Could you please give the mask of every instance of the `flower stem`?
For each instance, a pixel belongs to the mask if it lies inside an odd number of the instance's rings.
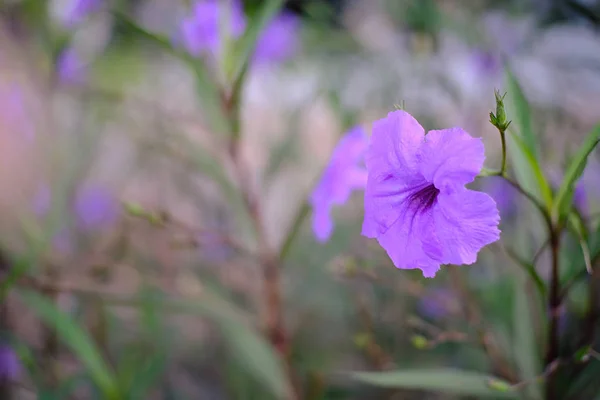
[[[550,316],[550,321],[548,333],[548,342],[545,360],[545,365],[548,366],[555,362],[559,356],[560,345],[558,328],[561,299],[560,291],[559,270],[560,231],[553,228],[550,233],[550,242],[552,263],[551,268],[551,275],[550,290],[548,300],[548,305]],[[558,399],[558,394],[556,388],[556,382],[554,378],[554,372],[547,377],[546,384],[546,399],[551,400]]]
[[[504,176],[506,172],[506,153],[507,155],[506,145],[505,130],[501,129],[499,129],[500,137],[501,137],[502,155],[501,168],[500,172],[501,176]]]
[[[230,121],[232,131],[229,144],[229,154],[233,162],[242,193],[244,203],[249,214],[258,240],[259,262],[262,270],[263,286],[263,296],[264,315],[262,321],[265,337],[282,358],[291,390],[288,399],[293,400],[300,398],[300,388],[296,385],[295,376],[289,357],[289,341],[285,327],[282,296],[281,270],[282,260],[281,255],[269,245],[263,222],[263,217],[259,201],[259,196],[252,190],[247,169],[243,164],[240,154],[241,130],[240,105],[242,85],[242,80],[236,82],[230,96],[223,96],[223,107]],[[289,247],[289,242],[285,248]]]

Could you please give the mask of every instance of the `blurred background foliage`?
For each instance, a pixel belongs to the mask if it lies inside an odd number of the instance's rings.
[[[0,23],[0,223],[1,244],[0,389],[1,399],[373,399],[544,398],[541,382],[551,372],[543,362],[548,316],[546,305],[550,258],[542,222],[528,202],[495,177],[480,179],[473,185],[495,197],[501,211],[502,240],[483,250],[474,266],[446,267],[431,281],[416,271],[397,270],[377,244],[360,236],[363,194],[355,193],[347,204],[334,210],[336,230],[324,245],[313,238],[307,200],[339,137],[356,123],[368,126],[400,103],[428,129],[460,125],[486,143],[487,166],[497,168],[500,158],[499,137],[488,121],[496,88],[508,90],[509,120],[536,147],[540,166],[554,193],[587,133],[600,121],[600,2],[579,0],[289,0],[282,6],[300,19],[299,46],[289,59],[263,65],[245,64],[252,53],[251,35],[220,64],[188,55],[179,45],[179,28],[193,2],[181,0],[108,0],[72,26],[60,18],[69,12],[69,0],[2,0]],[[580,234],[566,232],[561,255],[561,282],[565,292],[560,317],[560,355],[574,362],[553,375],[559,385],[558,399],[598,399],[600,363],[597,354],[600,273],[587,274]],[[592,151],[575,202],[585,229],[584,239],[594,270],[600,271],[600,153]],[[277,12],[278,1],[245,0],[248,25]],[[524,167],[513,157],[508,165],[519,179]],[[268,20],[252,25],[260,33]],[[274,311],[283,321],[271,321]]]

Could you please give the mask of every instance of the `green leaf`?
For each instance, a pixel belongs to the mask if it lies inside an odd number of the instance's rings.
[[[223,109],[221,106],[221,95],[218,87],[214,82],[202,61],[193,57],[186,52],[173,46],[169,38],[163,36],[149,31],[140,26],[128,16],[118,11],[113,11],[115,18],[124,28],[128,29],[139,37],[155,45],[186,63],[194,72],[196,79],[196,88],[205,112],[205,117],[210,119],[211,127],[220,133],[229,133],[230,127]]]
[[[515,360],[520,373],[520,378],[524,381],[532,382],[523,389],[532,398],[540,400],[542,395],[539,385],[534,381],[541,371],[540,357],[537,351],[538,346],[538,342],[535,336],[535,328],[533,324],[534,319],[531,310],[530,298],[528,297],[527,276],[519,271],[516,275],[514,281],[514,300],[513,319],[514,341],[513,345]],[[531,300],[536,302],[537,298]]]
[[[508,96],[506,102],[509,118],[516,115],[516,124],[511,124],[506,137],[508,144],[508,156],[512,164],[512,169],[522,187],[530,193],[550,210],[552,203],[552,192],[544,174],[541,169],[538,158],[537,139],[532,127],[530,108],[522,90],[510,68],[506,67],[507,76]]]
[[[381,372],[367,372],[351,373],[352,378],[363,383],[375,386],[387,388],[412,389],[432,391],[440,392],[445,394],[449,393],[468,396],[477,396],[477,398],[489,396],[492,397],[515,398],[515,392],[498,391],[489,382],[501,382],[502,380],[498,378],[478,373],[449,369],[429,369],[416,370],[412,370]]]
[[[243,313],[231,304],[218,296],[215,292],[210,292],[206,287],[204,293],[199,301],[193,303],[187,302],[167,302],[167,307],[194,313],[199,313],[211,319],[217,326],[221,332],[231,355],[246,368],[247,372],[274,395],[278,398],[286,398],[290,391],[283,364],[275,351],[264,339],[260,334],[250,327]]]
[[[592,266],[591,255],[590,250],[588,244],[588,234],[586,226],[582,215],[575,210],[574,210],[569,213],[568,222],[568,226],[570,230],[574,233],[578,240],[581,248],[584,261],[587,272],[590,274],[592,273]]]
[[[586,165],[588,156],[600,142],[600,125],[597,125],[587,137],[570,163],[562,183],[557,193],[552,210],[552,216],[557,221],[563,221],[568,215],[572,207],[573,195],[576,183],[583,173]]]
[[[112,372],[102,357],[98,349],[90,339],[87,333],[69,316],[63,312],[41,295],[35,292],[27,290],[20,290],[19,294],[23,302],[32,309],[45,324],[54,328],[58,336],[77,356],[80,362],[86,367],[94,382],[102,391],[106,399],[119,399],[119,394],[117,382]]]
[[[545,176],[542,171],[538,162],[524,142],[525,141],[510,128],[506,137],[508,148],[508,156],[512,163],[512,168],[520,185],[535,198],[545,206],[547,210],[550,210],[552,205],[552,192]]]
[[[506,78],[509,97],[510,111],[510,115],[516,115],[516,122],[519,127],[519,132],[524,144],[529,150],[532,156],[537,160],[538,154],[537,141],[536,136],[533,130],[531,118],[531,109],[520,85],[510,68],[506,65]]]
[[[284,2],[283,0],[265,0],[258,11],[253,15],[248,24],[243,36],[235,43],[233,58],[233,62],[226,66],[227,75],[231,80],[231,82],[238,82],[245,73],[248,64],[253,54],[260,35],[264,29],[271,20],[278,12],[281,8]]]

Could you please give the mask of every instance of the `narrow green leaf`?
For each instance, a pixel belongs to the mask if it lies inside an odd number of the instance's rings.
[[[522,187],[550,210],[552,203],[552,192],[545,176],[542,171],[538,162],[524,142],[523,139],[510,128],[506,136],[508,148],[508,156],[511,161],[514,172],[518,181]]]
[[[423,369],[421,370],[412,370],[381,372],[367,372],[351,373],[351,377],[356,380],[370,385],[387,388],[412,389],[440,392],[445,394],[449,393],[469,396],[488,397],[515,398],[515,392],[500,391],[493,388],[490,382],[501,382],[502,380],[498,378],[478,373],[449,369]]]
[[[510,114],[512,119],[513,114],[516,118],[516,122],[519,128],[519,133],[523,140],[523,142],[533,157],[537,160],[538,152],[537,140],[532,126],[531,115],[531,110],[523,91],[514,74],[510,68],[506,66],[507,93],[509,94]]]
[[[69,346],[89,372],[94,382],[102,391],[106,399],[118,399],[119,394],[115,377],[102,357],[99,351],[87,334],[73,319],[63,312],[41,295],[35,292],[27,290],[20,290],[19,294],[24,303],[32,309],[38,316],[46,324],[54,328],[58,335],[65,345]]]
[[[535,267],[532,263],[525,260],[520,256],[513,250],[507,248],[507,252],[509,256],[517,265],[523,269],[535,285],[539,293],[541,300],[546,298],[547,289],[544,281],[538,273]]]
[[[216,293],[206,291],[198,302],[168,302],[166,306],[194,313],[199,313],[211,319],[220,330],[232,356],[245,367],[248,373],[274,395],[278,398],[286,398],[290,390],[282,362],[276,352],[265,340],[261,335],[248,325],[243,313],[230,303],[220,298]]]
[[[523,389],[532,399],[542,399],[541,389],[535,381],[536,377],[541,373],[540,357],[537,351],[537,341],[533,324],[534,319],[532,315],[530,300],[528,296],[527,276],[520,272],[516,274],[514,281],[513,329],[514,335],[514,341],[513,345],[515,361],[520,372],[520,378],[524,381],[532,382]]]
[[[506,66],[508,97],[505,102],[507,106],[509,119],[515,117],[515,121],[508,130],[507,139],[509,147],[508,156],[512,164],[512,168],[520,184],[537,199],[546,205],[549,211],[552,203],[552,192],[539,164],[537,139],[532,127],[530,106],[519,84],[510,68]]]
[[[570,163],[562,183],[559,189],[554,202],[552,212],[552,216],[558,221],[562,221],[568,215],[572,205],[573,195],[576,183],[583,173],[586,165],[588,156],[600,142],[600,125],[597,125],[590,133],[585,140]]]
[[[283,0],[264,0],[259,10],[251,18],[244,34],[236,43],[234,49],[234,56],[233,61],[230,65],[226,65],[227,71],[227,76],[231,78],[231,82],[238,82],[244,73],[253,54],[260,35],[266,26],[281,8],[284,2]]]
[[[592,273],[592,268],[591,255],[590,250],[588,244],[588,234],[583,217],[575,209],[569,213],[568,222],[568,226],[570,230],[574,233],[578,240],[581,248],[584,261],[587,272],[590,274]]]

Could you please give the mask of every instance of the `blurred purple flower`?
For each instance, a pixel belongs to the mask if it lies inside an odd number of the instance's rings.
[[[333,205],[340,205],[345,203],[353,190],[365,189],[367,179],[367,170],[361,165],[368,146],[368,138],[362,127],[354,127],[338,143],[332,154],[331,159],[318,184],[311,195],[310,200],[313,210],[313,231],[317,239],[321,242],[325,242],[331,235],[333,228],[333,222],[329,212]]]
[[[576,184],[574,189],[573,196],[573,204],[576,209],[580,213],[584,215],[588,214],[589,208],[587,197],[586,189],[584,185],[584,179],[579,179]],[[548,172],[549,183],[552,189],[556,191],[560,188],[563,178],[563,174],[554,169],[553,169]]]
[[[365,195],[365,213],[362,232],[364,236],[375,238],[386,251],[398,269],[421,269],[425,277],[434,277],[441,264],[471,264],[476,261],[478,252],[482,247],[499,239],[499,214],[494,200],[487,194],[467,189],[465,185],[473,181],[482,168],[485,157],[483,143],[460,128],[431,131],[426,135],[420,124],[407,112],[399,110],[374,123],[371,142],[367,155],[368,180]]]
[[[67,5],[63,19],[63,23],[66,27],[71,28],[79,24],[90,14],[96,11],[102,6],[103,0],[71,0]]]
[[[458,300],[452,291],[446,288],[436,288],[432,289],[429,289],[423,297],[422,297],[417,305],[417,308],[420,314],[430,319],[441,319],[457,308],[458,304]]]
[[[489,78],[495,79],[502,71],[502,65],[500,60],[498,56],[491,52],[481,49],[477,49],[472,52],[471,57],[471,61],[476,71],[480,78],[484,79]]]
[[[240,37],[244,32],[246,25],[245,17],[241,3],[237,0],[233,0],[229,2],[220,2],[216,0],[198,0],[193,7],[192,14],[183,20],[181,26],[183,45],[190,54],[197,56],[207,52],[213,56],[217,56],[221,53],[223,45],[221,35],[221,28],[220,24],[224,23],[223,29],[226,29],[227,34],[234,38]],[[223,16],[228,16],[228,21],[222,21]],[[230,10],[226,9],[227,5],[231,5]]]
[[[64,83],[78,83],[84,80],[87,71],[84,63],[76,52],[74,48],[68,48],[62,52],[57,60],[56,71],[57,69],[57,75],[60,81]]]
[[[17,378],[21,370],[21,366],[18,358],[16,354],[12,348],[6,344],[2,344],[0,347],[0,380],[13,380]]]
[[[79,226],[84,229],[91,229],[100,228],[112,224],[118,216],[119,206],[114,198],[108,190],[102,186],[92,185],[87,185],[80,188],[77,192],[74,205],[74,210],[76,214]]]
[[[228,16],[228,20],[223,28],[228,36],[236,39],[243,35],[246,28],[246,19],[242,5],[239,0],[231,0],[231,2],[221,2],[214,0],[199,0],[194,4],[191,15],[184,19],[181,25],[181,39],[187,51],[195,57],[207,53],[214,57],[219,56],[222,50],[222,33],[220,23],[223,15]],[[269,23],[259,38],[253,60],[258,63],[273,62],[280,62],[289,59],[297,50],[299,43],[298,39],[299,19],[290,13],[281,13]],[[230,9],[226,8],[229,3]]]
[[[506,182],[506,180],[500,177],[488,177],[486,180],[484,189],[495,201],[502,217],[503,218],[508,218],[513,216],[516,214],[517,210],[518,193],[513,186]]]
[[[282,13],[274,18],[262,33],[259,39],[254,56],[255,62],[282,62],[288,60],[297,52],[299,44],[298,32],[300,25],[299,19],[294,15],[290,13]]]

